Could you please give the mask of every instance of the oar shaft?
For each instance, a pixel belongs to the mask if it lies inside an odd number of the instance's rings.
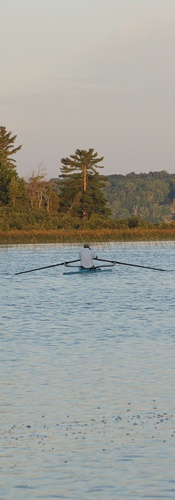
[[[165,269],[150,267],[151,266],[146,266],[135,264],[128,263],[117,261],[111,261],[104,259],[103,259],[97,258],[99,259],[95,259],[98,260],[106,262],[113,262],[111,263],[116,264],[128,266],[136,267],[148,269],[160,271],[166,271]]]
[[[103,262],[108,262],[114,264],[117,262],[115,261],[105,259],[101,259],[101,258],[96,257],[92,260],[102,261]]]
[[[115,264],[108,264],[104,265],[94,266],[95,267],[91,269],[93,269],[96,268],[94,269],[99,268],[106,267],[104,268],[109,267],[114,267]]]
[[[36,271],[45,269],[58,266],[59,265],[63,265],[63,263],[59,264],[58,264],[46,266],[38,268],[36,268],[28,270],[15,273],[15,275],[24,274],[24,273],[28,273]]]
[[[147,266],[132,264],[128,263],[120,262],[115,261],[116,264],[118,264],[136,267],[147,269],[161,271],[166,271],[165,269],[150,267],[151,266]]]
[[[59,266],[71,263],[77,262],[80,260],[78,259],[75,260],[67,262],[57,263],[59,264],[54,264],[38,268],[36,268],[28,270],[15,273],[15,275],[16,275],[32,272],[45,269]]]

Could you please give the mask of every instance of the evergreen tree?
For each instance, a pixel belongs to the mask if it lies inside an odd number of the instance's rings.
[[[13,177],[17,180],[19,178],[16,170],[16,164],[15,166],[16,160],[12,156],[20,150],[22,146],[14,147],[14,144],[17,136],[15,134],[13,137],[11,132],[7,132],[5,127],[1,125],[0,130],[0,202],[4,204],[8,204],[9,200],[9,186]]]
[[[22,178],[17,179],[15,178],[17,177],[13,176],[10,182],[8,187],[9,199],[8,205],[13,207],[16,208],[21,208],[24,210],[28,210],[30,206],[30,202],[28,190],[28,186],[24,179]]]
[[[69,213],[73,216],[84,218],[89,218],[92,214],[96,213],[102,216],[109,216],[110,211],[106,206],[106,200],[102,190],[106,183],[103,176],[99,175],[96,168],[102,168],[104,167],[98,164],[103,160],[103,157],[98,158],[98,153],[94,152],[94,149],[84,150],[77,149],[74,155],[61,159],[62,167],[61,166],[60,198],[60,210],[64,213]]]

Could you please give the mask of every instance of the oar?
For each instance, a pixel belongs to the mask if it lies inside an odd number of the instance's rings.
[[[113,264],[108,264],[104,265],[94,266],[95,267],[91,269],[95,269],[105,267],[105,268],[108,267],[114,267],[115,263],[111,263]],[[101,260],[100,258],[99,260]]]
[[[15,273],[15,275],[16,275],[32,272],[45,269],[58,266],[70,264],[68,263],[72,263],[77,262],[81,259],[77,259],[77,260],[70,261],[68,262],[64,262],[56,264],[46,266],[38,268],[28,270]]]
[[[104,259],[97,258],[94,260],[99,260],[105,262],[110,262],[114,264],[114,265],[117,264],[129,266],[142,268],[154,270],[161,271],[167,271],[164,269],[156,268],[148,266],[139,265],[128,263],[116,261],[112,261]]]

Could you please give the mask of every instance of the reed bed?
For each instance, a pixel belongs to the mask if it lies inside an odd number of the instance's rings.
[[[0,230],[0,245],[4,244],[49,243],[72,243],[95,242],[105,242],[136,241],[152,241],[175,240],[175,227],[167,225],[165,228],[126,228],[108,229],[104,228],[98,229],[65,229],[42,231],[44,230],[14,230],[6,231]]]

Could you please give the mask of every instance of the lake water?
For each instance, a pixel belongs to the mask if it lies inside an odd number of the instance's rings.
[[[24,245],[0,247],[0,309],[1,391],[0,424],[1,441],[0,452],[0,500],[67,499],[71,500],[152,499],[175,499],[175,243],[109,244],[93,245],[99,257],[131,263],[168,269],[168,273],[120,265],[116,265],[111,272],[86,275],[63,276],[64,266],[15,276],[15,272],[49,265],[77,258],[79,245]]]

